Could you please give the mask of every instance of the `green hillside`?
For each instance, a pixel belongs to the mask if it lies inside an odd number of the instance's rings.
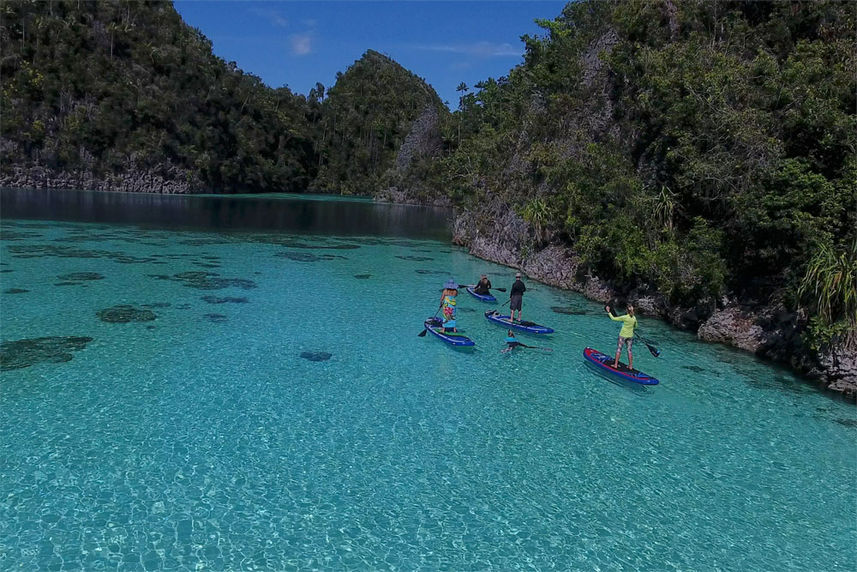
[[[448,113],[433,88],[423,80],[382,54],[369,50],[343,73],[338,74],[335,85],[331,87],[322,105],[320,126],[317,134],[320,153],[320,169],[313,187],[319,191],[347,194],[362,194],[378,192],[384,173],[393,166],[397,152],[417,119],[428,110]]]
[[[172,178],[178,173],[193,183],[193,189],[223,192],[256,191],[302,191],[313,177],[316,165],[304,98],[291,93],[287,88],[271,89],[252,76],[212,55],[211,44],[200,32],[185,25],[169,2],[58,1],[44,2],[27,0],[0,3],[0,41],[3,47],[0,74],[2,120],[0,135],[0,170],[36,164],[55,172],[86,171],[98,176],[152,169]]]

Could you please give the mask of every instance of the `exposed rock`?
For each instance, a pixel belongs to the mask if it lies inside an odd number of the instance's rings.
[[[428,105],[421,114],[413,123],[409,132],[398,150],[394,168],[400,171],[406,170],[415,159],[422,157],[430,157],[438,153],[443,145],[440,135],[438,110],[432,105]]]
[[[121,173],[98,174],[81,171],[56,171],[42,165],[12,165],[9,172],[0,173],[0,187],[19,188],[84,190],[152,193],[167,194],[185,194],[205,191],[205,187],[199,183],[190,171],[168,164],[149,169],[131,169]]]
[[[841,393],[847,398],[857,401],[857,356],[854,351],[847,348],[842,345],[835,345],[819,352],[818,361],[821,366],[823,373],[822,381],[827,383],[827,389]]]
[[[713,315],[701,325],[697,333],[699,338],[704,341],[724,343],[755,353],[765,344],[765,331],[755,323],[755,317],[743,312],[738,307],[731,307],[715,311]]]

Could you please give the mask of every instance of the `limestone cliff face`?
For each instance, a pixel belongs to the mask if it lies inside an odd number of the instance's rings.
[[[0,187],[17,188],[82,190],[153,193],[164,194],[184,194],[204,192],[204,186],[187,170],[168,165],[158,169],[130,170],[117,174],[99,175],[86,171],[56,171],[43,166],[33,165],[28,167],[14,166],[9,173],[0,174]]]

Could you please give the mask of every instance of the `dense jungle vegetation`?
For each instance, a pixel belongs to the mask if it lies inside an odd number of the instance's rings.
[[[367,189],[378,191],[384,173],[393,166],[397,152],[415,121],[428,107],[441,111],[444,106],[436,92],[420,78],[382,54],[369,50],[343,74],[339,74],[322,105],[316,132],[318,142],[320,170],[313,186],[314,190],[347,194],[366,194]]]
[[[305,116],[305,100],[285,88],[273,89],[212,54],[210,42],[199,32],[185,25],[171,4],[162,2],[66,2],[21,0],[0,4],[0,40],[3,46],[0,73],[2,80],[2,167],[33,161],[59,171],[85,170],[99,173],[174,166],[200,181],[200,185],[220,192],[303,190],[314,175],[312,137]]]
[[[673,0],[582,1],[569,4],[555,20],[539,22],[545,34],[525,38],[525,60],[505,77],[489,78],[470,88],[462,83],[458,110],[449,114],[430,85],[388,58],[370,49],[326,90],[320,83],[306,96],[271,87],[212,54],[210,41],[183,23],[170,3],[97,0],[19,0],[0,3],[0,174],[17,166],[42,165],[54,171],[125,172],[150,168],[187,177],[199,188],[217,192],[318,191],[369,194],[395,184],[422,201],[443,197],[477,215],[489,204],[514,209],[533,229],[522,255],[551,243],[570,245],[582,258],[582,267],[628,290],[638,286],[655,287],[677,305],[713,307],[725,296],[762,304],[778,301],[790,308],[806,307],[811,315],[810,342],[816,346],[845,335],[857,347],[857,91],[854,40],[857,27],[857,2],[770,2]],[[434,109],[436,142],[420,146],[409,163],[396,165],[396,155],[429,108]]]

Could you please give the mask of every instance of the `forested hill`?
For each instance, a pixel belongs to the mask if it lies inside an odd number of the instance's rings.
[[[556,20],[540,22],[546,34],[527,38],[525,61],[506,77],[484,81],[471,90],[463,86],[459,109],[442,128],[448,153],[420,172],[429,173],[434,194],[449,194],[466,212],[457,221],[456,236],[479,255],[527,269],[544,280],[569,287],[596,275],[619,297],[649,299],[648,307],[684,327],[715,329],[725,307],[733,309],[730,319],[762,333],[753,340],[733,343],[788,359],[802,353],[802,342],[818,348],[833,342],[847,343],[856,375],[853,349],[857,349],[857,94],[854,44],[857,2],[760,2],[653,0],[593,1],[570,2]],[[809,321],[805,335],[775,349],[774,331],[800,331]],[[424,180],[414,194],[425,196]],[[556,256],[567,252],[568,264]]]
[[[378,191],[385,172],[392,167],[399,149],[406,137],[411,131],[415,121],[424,116],[435,118],[440,114],[448,115],[448,111],[433,88],[420,78],[389,58],[370,49],[343,73],[338,74],[335,85],[331,87],[323,103],[318,131],[320,156],[320,169],[313,187],[321,192],[337,192],[347,194],[364,194]]]
[[[20,0],[0,3],[0,74],[2,121],[0,132],[0,175],[35,168],[50,174],[78,173],[87,181],[102,181],[127,174],[148,173],[190,191],[302,191],[315,175],[316,164],[305,99],[284,88],[270,89],[257,78],[212,55],[211,43],[200,33],[184,24],[169,2],[57,1]]]

